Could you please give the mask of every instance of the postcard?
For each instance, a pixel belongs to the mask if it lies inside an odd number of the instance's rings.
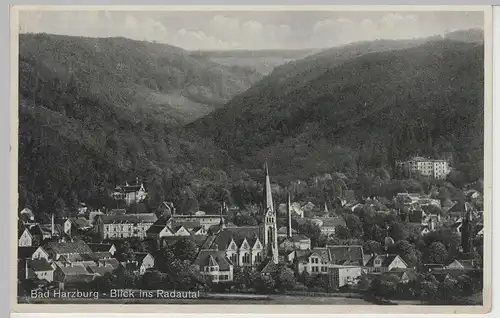
[[[12,305],[15,312],[86,312],[377,313],[485,313],[491,310],[492,72],[492,15],[490,6],[12,6],[11,11],[12,102],[11,137],[12,228],[16,229],[12,242]]]

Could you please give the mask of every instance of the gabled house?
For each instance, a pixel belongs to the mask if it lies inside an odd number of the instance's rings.
[[[52,282],[54,279],[54,266],[50,264],[47,260],[42,258],[43,259],[26,259],[26,279],[35,278],[42,280],[46,280],[48,282]]]
[[[48,261],[50,260],[50,256],[48,252],[41,246],[39,246],[33,252],[31,256],[32,259],[44,259]]]
[[[365,264],[364,269],[368,272],[386,272],[390,271],[394,269],[404,269],[408,268],[406,263],[399,255],[393,254],[385,254],[381,255],[373,255],[371,259]]]
[[[136,179],[136,183],[133,185],[129,185],[127,181],[124,186],[117,186],[111,196],[116,200],[124,200],[128,206],[134,203],[138,203],[142,201],[147,197],[147,193],[143,183],[139,183],[138,177]]]
[[[155,260],[154,256],[150,253],[135,253],[135,258],[137,263],[138,271],[139,269],[139,274],[142,275],[146,272],[147,269],[153,268],[155,264]]]
[[[194,264],[198,266],[201,274],[210,281],[215,283],[228,282],[233,282],[233,265],[230,260],[226,256],[224,251],[212,250],[201,250],[194,262]]]
[[[24,247],[25,246],[37,246],[40,244],[44,237],[41,229],[39,225],[29,225],[25,228],[20,230],[19,236],[18,239],[18,246]]]
[[[473,259],[467,259],[465,260],[455,260],[446,266],[445,268],[449,270],[472,270],[476,268],[475,264]]]
[[[80,217],[76,218],[67,218],[63,225],[64,229],[64,232],[68,235],[73,235],[79,232],[80,231],[88,230],[92,228],[92,223],[91,225],[90,221],[83,217]]]

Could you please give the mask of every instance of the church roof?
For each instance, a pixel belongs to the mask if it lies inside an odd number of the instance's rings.
[[[239,247],[245,238],[246,239],[252,247],[251,242],[255,243],[255,239],[257,238],[261,239],[262,235],[262,230],[260,226],[247,226],[245,227],[229,227],[225,228],[215,235],[215,238],[203,246],[205,248],[224,250],[228,247],[229,244],[233,238]]]

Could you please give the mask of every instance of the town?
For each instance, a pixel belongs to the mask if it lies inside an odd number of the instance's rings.
[[[59,219],[52,212],[50,222],[40,222],[29,207],[20,207],[18,245],[18,296],[24,297],[50,290],[66,291],[98,291],[104,295],[111,290],[123,289],[144,290],[180,290],[249,295],[287,294],[296,295],[357,294],[375,303],[402,300],[415,300],[423,302],[457,303],[482,291],[483,217],[482,190],[477,185],[466,185],[453,193],[444,186],[451,169],[447,161],[416,157],[404,162],[398,162],[396,166],[402,175],[429,179],[428,192],[398,192],[390,199],[383,196],[357,197],[352,189],[341,191],[338,196],[320,204],[294,200],[293,193],[287,192],[285,202],[278,202],[273,194],[272,174],[266,163],[262,174],[262,203],[245,209],[221,200],[219,213],[196,212],[187,214],[177,209],[173,202],[164,202],[154,211],[139,210],[136,205],[148,198],[147,185],[138,179],[109,190],[109,196],[119,204],[94,210],[81,203],[74,216]],[[329,177],[319,176],[314,183]]]

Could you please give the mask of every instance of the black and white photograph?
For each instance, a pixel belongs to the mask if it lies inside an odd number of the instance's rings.
[[[487,70],[491,16],[488,6],[459,9],[396,7],[343,10],[318,8],[240,9],[196,10],[195,5],[184,10],[150,9],[143,7],[48,8],[17,7],[15,104],[17,175],[15,207],[11,213],[16,221],[17,298],[21,305],[237,305],[337,305],[347,312],[363,306],[419,307],[484,308],[491,306],[490,249],[491,178],[488,174],[489,106],[486,96],[491,89]]]

